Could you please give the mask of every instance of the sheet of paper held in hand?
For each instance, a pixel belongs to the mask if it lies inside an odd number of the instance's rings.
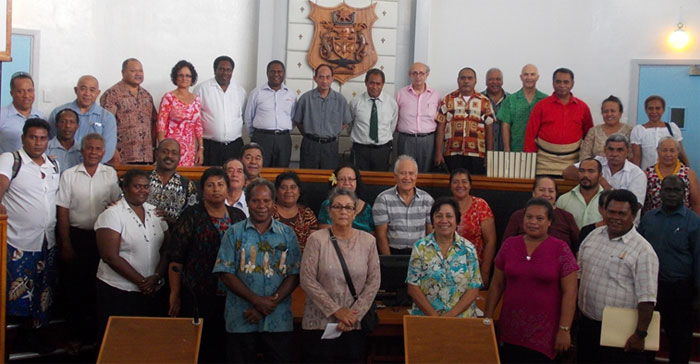
[[[606,306],[603,313],[600,344],[602,346],[624,348],[628,339],[636,330],[638,315],[637,309],[621,308]],[[644,350],[658,351],[660,339],[660,315],[658,311],[654,311],[652,318],[647,330],[648,334],[645,340]]]
[[[342,332],[337,328],[338,324],[336,323],[328,323],[323,333],[322,338],[323,339],[334,339],[340,336],[341,336]]]

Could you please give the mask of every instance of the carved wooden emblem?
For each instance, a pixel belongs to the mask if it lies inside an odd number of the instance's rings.
[[[310,1],[311,10],[309,17],[315,24],[314,36],[306,58],[313,69],[322,64],[329,64],[333,69],[334,79],[343,84],[348,80],[366,72],[376,64],[378,57],[373,43],[371,30],[374,23],[378,18],[375,13],[376,2],[365,8],[354,8],[343,3],[333,8],[320,6]]]

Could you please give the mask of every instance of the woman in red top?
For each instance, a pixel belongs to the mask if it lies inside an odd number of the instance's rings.
[[[452,194],[459,204],[461,217],[461,221],[457,229],[457,233],[471,242],[476,248],[483,285],[488,286],[491,268],[496,249],[496,240],[497,238],[495,226],[494,215],[486,201],[470,194],[472,181],[471,176],[467,170],[462,168],[457,168],[450,174],[450,188]]]

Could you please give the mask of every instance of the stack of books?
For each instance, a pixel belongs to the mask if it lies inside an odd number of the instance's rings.
[[[514,152],[492,151],[487,151],[487,177],[522,179],[534,179],[536,174],[536,166],[537,158],[536,153]]]

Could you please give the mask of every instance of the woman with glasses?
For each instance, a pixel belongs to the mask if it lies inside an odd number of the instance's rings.
[[[353,164],[341,164],[332,174],[330,180],[331,187],[347,189],[354,192],[357,197],[361,195],[363,188],[362,178],[358,169]],[[375,227],[372,215],[372,206],[358,197],[358,202],[356,208],[354,221],[352,223],[353,228],[374,234]],[[319,229],[324,229],[330,227],[331,223],[328,208],[330,204],[329,200],[324,200],[321,206],[318,216]]]
[[[300,284],[306,294],[306,300],[302,324],[303,340],[303,361],[324,363],[341,362],[365,362],[366,335],[361,329],[361,320],[373,303],[380,284],[380,274],[379,261],[375,238],[371,235],[352,226],[357,209],[358,199],[353,191],[341,188],[332,190],[329,200],[331,227],[313,233],[309,236],[302,259],[300,275]],[[324,330],[329,323],[337,324],[336,330],[342,331],[342,335],[334,339],[321,339]],[[353,297],[348,286],[339,255],[344,261],[357,297]]]
[[[297,236],[302,253],[308,237],[313,231],[317,230],[317,220],[315,215],[311,209],[299,204],[299,199],[301,194],[300,181],[298,175],[293,171],[280,174],[276,177],[275,185],[277,192],[277,196],[273,211],[273,218],[291,227]]]
[[[159,109],[157,127],[158,143],[167,138],[175,139],[180,144],[181,156],[179,166],[188,166],[201,165],[203,161],[203,130],[200,116],[201,110],[201,101],[200,97],[190,92],[190,88],[197,82],[197,73],[193,65],[185,60],[181,60],[171,70],[171,81],[178,87],[174,90],[167,92],[162,98]]]

